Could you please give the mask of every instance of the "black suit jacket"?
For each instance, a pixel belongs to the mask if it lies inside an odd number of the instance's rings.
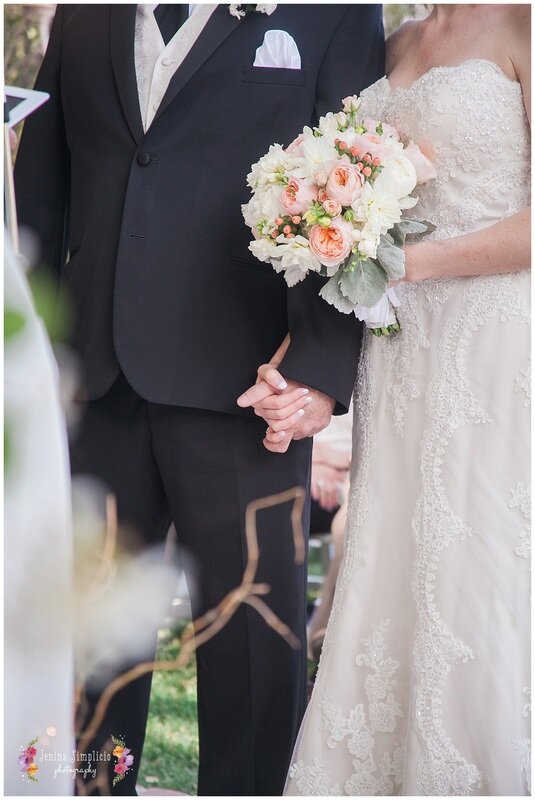
[[[36,88],[50,92],[51,100],[26,123],[16,163],[16,184],[20,222],[36,230],[42,246],[42,261],[54,267],[74,301],[76,324],[74,343],[81,355],[88,397],[103,396],[121,370],[140,395],[153,402],[240,413],[235,398],[254,381],[257,366],[269,360],[289,329],[292,343],[281,367],[282,373],[336,398],[339,411],[348,406],[355,374],[361,331],[356,319],[339,314],[317,296],[322,281],[314,275],[290,291],[271,267],[255,260],[248,250],[250,234],[243,221],[240,206],[250,198],[245,179],[251,165],[275,142],[288,144],[302,128],[329,110],[339,110],[343,96],[359,92],[383,74],[384,46],[381,5],[279,5],[271,16],[255,13],[237,21],[225,5],[219,6],[173,78],[152,126],[143,134],[134,66],[135,5],[59,5]],[[269,29],[283,29],[294,37],[302,57],[302,70],[253,68],[255,53]]]

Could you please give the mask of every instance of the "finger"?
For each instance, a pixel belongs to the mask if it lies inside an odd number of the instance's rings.
[[[237,405],[243,408],[253,406],[273,393],[273,389],[270,385],[263,381],[262,381],[247,389],[237,400]]]
[[[289,431],[282,431],[278,432],[274,431],[271,427],[268,427],[266,432],[265,437],[270,443],[274,444],[278,444],[284,440],[287,437],[291,435]]]
[[[285,453],[288,449],[290,445],[291,441],[291,437],[287,436],[285,439],[278,443],[274,443],[270,441],[266,436],[263,441],[264,447],[269,451],[275,453]]]
[[[271,394],[259,403],[264,410],[281,410],[297,401],[299,398],[303,399],[309,395],[309,390],[301,387],[297,387],[299,388],[287,391],[280,394]]]
[[[264,409],[262,402],[255,407],[255,410],[259,411],[269,425],[273,423],[284,421],[292,417],[299,411],[306,408],[312,398],[300,397],[295,402],[284,408],[276,410],[277,409]]]
[[[259,378],[269,384],[274,389],[278,391],[284,391],[288,386],[286,381],[277,369],[269,364],[265,364],[260,366],[257,372]]]
[[[300,409],[287,418],[283,420],[273,420],[269,419],[270,428],[275,432],[287,431],[292,428],[295,428],[299,424],[305,413],[305,409]]]
[[[295,431],[295,428],[289,431],[275,432],[268,426],[264,440],[264,446],[272,452],[286,452],[292,440],[292,436]]]

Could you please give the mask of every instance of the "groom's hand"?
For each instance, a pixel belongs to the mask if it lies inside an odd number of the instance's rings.
[[[326,395],[310,387],[305,387],[291,380],[286,381],[270,363],[259,367],[257,383],[240,396],[237,402],[240,407],[253,407],[257,415],[262,417],[269,426],[263,443],[268,451],[281,453],[286,452],[292,440],[313,436],[329,424],[334,407],[334,400]]]

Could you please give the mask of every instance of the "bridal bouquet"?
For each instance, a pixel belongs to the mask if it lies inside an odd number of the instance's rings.
[[[376,120],[360,118],[360,97],[352,96],[343,100],[343,111],[322,116],[316,129],[306,128],[286,149],[277,143],[253,166],[247,180],[253,197],[242,209],[245,221],[255,236],[248,249],[261,261],[271,263],[276,271],[283,273],[288,286],[294,286],[311,271],[330,278],[319,294],[342,313],[353,313],[377,335],[388,335],[399,330],[394,308],[399,302],[394,290],[387,287],[389,283],[405,276],[403,245],[407,236],[415,237],[429,232],[435,228],[427,221],[403,218],[403,212],[413,207],[418,199],[410,195],[417,185],[437,176],[433,166],[413,141],[403,146],[394,127]]]

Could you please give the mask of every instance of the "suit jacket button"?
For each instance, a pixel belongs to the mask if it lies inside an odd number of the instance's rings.
[[[140,152],[137,156],[137,163],[141,166],[146,166],[150,163],[151,159],[150,154],[147,152]]]

